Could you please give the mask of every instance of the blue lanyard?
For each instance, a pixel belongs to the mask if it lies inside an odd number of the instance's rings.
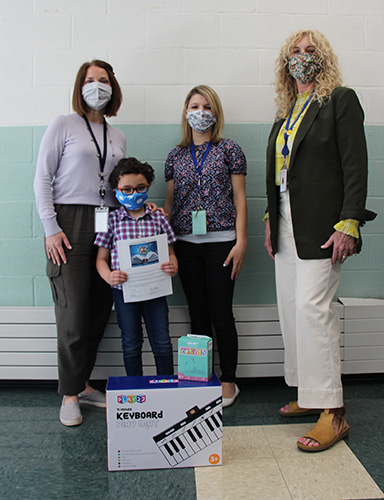
[[[194,165],[197,170],[199,177],[200,177],[203,165],[207,157],[210,150],[212,144],[210,140],[207,147],[207,148],[203,156],[200,166],[198,166],[197,158],[196,157],[195,148],[193,142],[191,142],[191,151],[194,164]]]
[[[291,126],[289,126],[293,111],[296,104],[297,99],[292,107],[288,118],[286,124],[284,134],[284,139],[285,143],[283,147],[281,152],[285,159],[290,153],[287,143],[288,139],[292,132],[292,130],[297,122],[299,118],[306,108],[312,98],[314,91],[313,91],[307,99],[300,111],[294,122]]]

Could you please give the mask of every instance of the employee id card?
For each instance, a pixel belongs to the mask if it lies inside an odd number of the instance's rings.
[[[280,172],[280,192],[282,193],[287,191],[288,183],[288,171],[286,157],[284,157],[283,165]]]
[[[195,235],[203,235],[207,234],[207,230],[206,211],[204,210],[198,210],[196,211],[192,211],[192,234]]]
[[[104,233],[108,232],[108,224],[109,208],[107,207],[96,207],[95,210],[95,218],[94,216],[95,224],[95,232],[98,233]]]
[[[280,192],[282,193],[287,191],[288,169],[282,169],[280,173]]]

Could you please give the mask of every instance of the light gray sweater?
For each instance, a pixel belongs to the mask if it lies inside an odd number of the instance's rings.
[[[93,142],[89,131],[84,120],[80,115],[75,113],[65,116],[59,116],[50,123],[41,141],[38,157],[34,183],[37,211],[44,227],[46,238],[61,231],[57,222],[54,204],[73,204],[99,206],[101,201],[98,192],[100,166],[95,143]],[[115,207],[119,205],[109,185],[108,180],[109,175],[120,159],[126,156],[126,139],[124,133],[108,124],[107,129],[107,138],[108,142],[107,157],[104,168],[105,179],[104,184],[107,190],[105,205],[109,207]],[[104,149],[103,136],[103,125],[90,122],[91,127],[102,153]]]

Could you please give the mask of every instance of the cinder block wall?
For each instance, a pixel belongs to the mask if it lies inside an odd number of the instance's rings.
[[[273,65],[282,41],[293,29],[318,28],[328,37],[340,59],[345,84],[356,89],[366,113],[366,131],[369,149],[370,169],[368,207],[379,213],[379,218],[363,228],[364,250],[361,255],[348,260],[344,267],[339,295],[355,297],[383,297],[384,265],[383,187],[384,147],[384,4],[383,0],[320,0],[316,2],[298,0],[149,0],[14,0],[0,2],[0,57],[2,72],[0,83],[0,306],[39,306],[52,304],[45,269],[42,227],[35,211],[32,185],[38,148],[46,126],[54,116],[70,113],[72,86],[76,71],[82,62],[95,58],[107,59],[113,66],[124,93],[124,102],[118,117],[110,121],[127,133],[128,154],[150,162],[156,170],[156,181],[151,189],[152,199],[161,205],[164,201],[165,189],[163,166],[167,154],[179,139],[179,124],[182,104],[187,91],[196,84],[205,83],[215,88],[222,99],[227,124],[224,135],[240,143],[248,158],[247,194],[249,203],[249,248],[245,265],[237,284],[235,300],[237,304],[275,303],[273,265],[263,249],[263,224],[261,220],[265,205],[264,164],[266,140],[274,116]],[[174,304],[185,303],[178,279],[175,279],[175,295],[169,301]]]

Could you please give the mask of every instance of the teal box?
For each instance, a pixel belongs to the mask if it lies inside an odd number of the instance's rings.
[[[212,378],[212,338],[207,336],[193,335],[188,335],[179,338],[178,343],[178,379],[184,380],[201,381],[207,382]]]

